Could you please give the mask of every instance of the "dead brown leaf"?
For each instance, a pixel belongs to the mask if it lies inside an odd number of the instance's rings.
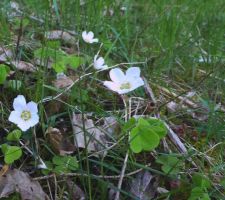
[[[51,31],[45,33],[45,38],[49,40],[60,40],[60,39],[67,43],[75,43],[75,39],[70,33],[59,30],[55,30]]]
[[[153,181],[154,176],[149,172],[147,171],[141,171],[136,175],[135,179],[133,179],[131,184],[130,187],[130,193],[136,197],[138,199],[145,200],[149,200],[153,199],[157,191],[157,186],[156,182]]]
[[[72,85],[73,84],[73,80],[69,77],[65,75],[61,75],[63,76],[58,76],[57,78],[53,83],[56,88],[61,89],[66,88]]]
[[[0,46],[0,62],[7,62],[7,61],[12,59],[13,55],[13,54],[12,50],[5,48],[4,48]]]
[[[27,62],[21,61],[17,62],[15,61],[10,62],[15,66],[18,70],[28,72],[34,72],[36,71],[36,67],[32,64]]]
[[[71,142],[66,135],[62,134],[60,130],[56,128],[50,127],[49,127],[46,132],[46,134],[51,145],[54,151],[59,154],[62,155],[70,154],[74,152],[75,151],[75,147]]]
[[[28,174],[16,169],[12,170],[9,170],[5,175],[1,176],[0,177],[0,198],[7,197],[11,194],[15,192],[21,193],[20,194],[22,199],[25,200],[42,200],[49,199],[48,197],[43,190],[40,185],[37,181],[32,181]]]
[[[114,136],[120,129],[119,123],[117,121],[115,117],[111,116],[112,117],[105,117],[104,119],[104,123],[102,127],[104,131],[107,131],[105,132],[109,135],[107,136]]]
[[[66,182],[70,192],[71,196],[73,200],[83,200],[87,199],[85,197],[85,195],[82,189],[72,181],[71,180],[67,180]]]
[[[88,152],[96,152],[104,149],[108,147],[107,146],[106,134],[97,127],[94,124],[94,123],[92,119],[88,119],[87,116],[84,116],[85,118],[83,123],[82,116],[82,114],[73,114],[72,123],[74,135],[75,145],[78,148],[87,148]],[[85,136],[86,138],[86,143],[88,144],[85,144]],[[84,128],[83,126],[84,124]]]

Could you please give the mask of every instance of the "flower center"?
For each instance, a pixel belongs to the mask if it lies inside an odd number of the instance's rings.
[[[30,111],[24,111],[21,113],[21,117],[24,121],[28,121],[31,117],[31,115]]]
[[[120,89],[130,89],[131,88],[131,84],[128,82],[121,84]]]

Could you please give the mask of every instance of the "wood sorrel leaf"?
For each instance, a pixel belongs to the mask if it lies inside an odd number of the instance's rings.
[[[136,127],[131,130],[130,139],[130,145],[131,149],[134,153],[138,153],[144,150],[146,151],[150,151],[154,149],[159,145],[160,139],[164,137],[166,134],[166,129],[163,123],[158,119],[154,118],[150,118],[146,120],[142,118],[139,118],[137,123]]]

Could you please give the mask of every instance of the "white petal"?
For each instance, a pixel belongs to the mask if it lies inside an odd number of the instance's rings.
[[[104,60],[103,57],[99,57],[97,60],[97,64],[98,66],[102,66],[104,64]]]
[[[124,82],[125,78],[125,74],[123,72],[120,68],[116,68],[111,70],[110,71],[110,76],[111,80],[117,83],[119,83]]]
[[[138,67],[132,67],[128,69],[127,68],[126,75],[128,77],[134,77],[137,78],[135,77],[140,77],[140,68]]]
[[[29,122],[28,121],[24,121],[20,120],[22,121],[16,125],[23,131],[27,131],[30,127]]]
[[[98,61],[97,60],[98,55],[95,55],[94,58],[94,62]]]
[[[19,95],[14,99],[13,106],[14,110],[22,110],[26,105],[26,101],[24,96],[23,95]]]
[[[87,35],[89,39],[93,39],[94,35],[94,34],[91,30],[90,33],[89,31]]]
[[[125,94],[130,92],[131,91],[133,90],[131,89],[121,89],[123,90],[119,89],[117,92],[120,94]]]
[[[32,127],[36,125],[37,123],[38,125],[39,120],[39,116],[36,114],[32,114],[31,117],[31,119],[26,122],[28,122],[30,127]]]
[[[104,83],[104,87],[105,86],[111,90],[117,92],[118,92],[119,88],[119,85],[114,82],[110,81],[104,81],[103,85]]]
[[[17,124],[20,122],[21,118],[20,115],[21,117],[21,112],[19,111],[12,111],[10,114],[9,118],[7,119],[11,122]]]
[[[97,38],[93,38],[95,39],[92,39],[90,43],[97,43],[99,40]]]
[[[82,37],[83,39],[87,37],[87,32],[85,31],[82,32]]]
[[[38,113],[38,111],[37,104],[35,102],[31,101],[32,102],[29,102],[26,106],[31,113]]]
[[[142,78],[136,78],[138,79],[134,79],[131,83],[132,83],[131,86],[132,84],[131,90],[135,90],[135,89],[144,85],[144,82]]]

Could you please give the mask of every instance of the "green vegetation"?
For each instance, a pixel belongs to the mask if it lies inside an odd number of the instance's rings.
[[[223,200],[225,195],[225,141],[225,0],[72,0],[68,1],[58,0],[18,0],[14,1],[0,0],[0,7],[0,168],[0,196],[3,175],[12,173],[14,168],[29,174],[30,178],[39,182],[44,192],[52,199],[71,199],[108,200],[117,199],[119,194],[121,200],[173,199],[178,200]],[[104,86],[103,81],[109,80],[109,70],[98,71],[93,67],[94,55],[102,56],[109,67],[118,67],[125,71],[131,67],[139,67],[145,85],[121,96]],[[14,109],[13,102],[18,95],[23,95],[28,100],[38,104],[39,123],[26,131],[20,131],[17,126],[8,120],[10,113]],[[99,42],[90,44],[81,39],[84,30],[92,31]],[[20,199],[24,195],[11,192],[9,199]],[[23,117],[30,119],[31,112],[26,110]],[[130,82],[124,82],[125,89],[130,88]]]

